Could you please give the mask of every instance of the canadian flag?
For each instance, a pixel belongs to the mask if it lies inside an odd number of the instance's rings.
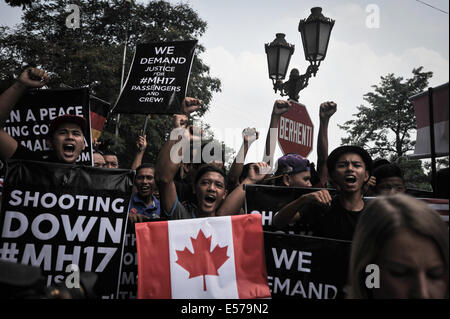
[[[138,298],[181,299],[207,299],[266,298],[271,296],[267,281],[267,274],[265,262],[261,215],[257,214],[242,215],[141,223],[136,224],[137,255],[138,261]]]

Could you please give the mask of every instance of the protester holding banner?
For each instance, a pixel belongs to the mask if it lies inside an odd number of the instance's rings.
[[[449,237],[448,228],[437,212],[432,209],[424,202],[403,194],[397,194],[393,196],[381,196],[371,201],[366,210],[359,220],[354,236],[351,255],[348,298],[361,298],[390,299],[428,298],[441,299],[449,297],[448,275],[449,265]]]
[[[52,121],[45,128],[39,127],[39,124],[34,125],[32,129],[41,128],[40,132],[33,131],[34,135],[38,134],[45,137],[45,143],[32,145],[31,142],[26,144],[14,133],[10,134],[4,130],[0,130],[0,158],[4,160],[14,159],[45,160],[49,161],[69,164],[73,164],[78,160],[80,155],[86,147],[85,136],[90,141],[90,133],[88,129],[88,123],[85,117],[81,116],[83,105],[77,107],[69,106],[66,110],[54,108],[48,109],[39,109],[39,120],[44,120]],[[65,91],[40,90],[36,92],[25,94],[27,88],[38,88],[43,86],[48,79],[47,74],[42,70],[34,68],[27,68],[13,85],[3,93],[0,99],[0,128],[4,128],[6,120],[10,115],[19,122],[20,112],[13,112],[13,107],[18,103],[19,99],[23,94],[27,99],[28,103],[32,104],[33,99],[40,101],[36,96],[48,96],[50,93],[52,98],[56,98],[53,94],[57,95],[60,99],[62,94],[66,94]],[[31,108],[26,111],[25,121],[37,122],[36,116]],[[82,101],[87,95],[87,90],[80,89],[84,94],[77,91],[75,94],[79,94]],[[50,154],[37,153],[47,146],[50,150]],[[87,161],[91,164],[90,151],[87,157]],[[70,109],[77,114],[75,115],[68,114]],[[22,134],[28,136],[29,132]]]
[[[331,200],[328,190],[322,190],[318,193],[314,195],[306,194],[314,197],[307,201],[297,199],[284,207],[277,213],[279,221],[275,223],[280,227],[290,220],[286,216],[296,218],[299,223],[306,223],[312,225],[313,233],[314,236],[348,240],[352,239],[354,230],[359,217],[364,209],[365,205],[363,198],[363,191],[365,183],[367,183],[371,174],[372,161],[370,156],[363,148],[356,146],[341,146],[334,150],[329,156],[327,162],[327,168],[329,173],[330,181],[336,188],[338,195]]]
[[[131,198],[129,214],[129,218],[132,223],[147,221],[160,218],[160,203],[153,193],[157,189],[154,177],[155,173],[153,164],[149,163],[145,163],[136,168],[136,174],[134,184],[137,190],[132,196]]]

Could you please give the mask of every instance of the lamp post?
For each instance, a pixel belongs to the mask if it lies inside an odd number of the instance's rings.
[[[289,96],[290,99],[298,101],[300,91],[308,85],[309,78],[313,75],[315,76],[322,60],[324,60],[326,55],[331,31],[334,25],[335,21],[326,17],[321,13],[322,8],[316,7],[311,9],[311,15],[306,19],[300,20],[298,29],[301,34],[305,58],[310,64],[305,73],[301,75],[298,69],[291,69],[288,82],[284,82],[291,57],[295,50],[295,46],[286,42],[284,34],[280,33],[276,34],[276,39],[270,43],[265,45],[269,71],[269,76],[272,80],[275,92],[280,91],[281,96]]]

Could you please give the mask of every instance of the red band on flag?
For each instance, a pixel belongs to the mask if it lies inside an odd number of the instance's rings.
[[[248,215],[232,216],[232,223],[234,250],[236,273],[236,278],[239,296],[240,299],[256,298],[267,297],[271,296],[267,281],[267,273],[265,264],[263,234],[261,230],[262,226],[261,214],[252,214]]]
[[[136,233],[136,239],[138,263],[138,275],[148,271],[153,276],[138,276],[138,298],[142,299],[157,298],[168,299],[172,298],[171,291],[170,263],[169,248],[168,227],[167,222],[154,222],[150,223],[138,223],[135,225]],[[155,245],[156,243],[160,249],[141,249],[140,245]],[[150,286],[153,289],[143,289]],[[151,281],[151,284],[144,281]]]

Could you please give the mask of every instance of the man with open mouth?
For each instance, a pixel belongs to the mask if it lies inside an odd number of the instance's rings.
[[[161,207],[169,219],[184,219],[216,216],[217,211],[225,198],[227,194],[226,185],[226,176],[224,171],[215,165],[207,165],[201,166],[195,176],[193,183],[193,191],[196,201],[189,201],[181,203],[178,196],[174,178],[181,165],[183,157],[185,156],[184,152],[189,151],[191,146],[196,144],[201,145],[202,133],[196,128],[188,127],[186,128],[178,128],[173,130],[168,141],[164,144],[159,154],[156,167],[156,174],[158,187],[160,194]],[[200,108],[201,101],[195,98],[186,97],[182,102],[181,111],[187,116]]]
[[[336,190],[338,194],[332,199],[327,189],[322,191],[306,194],[312,198],[308,201],[303,201],[296,200],[290,203],[281,209],[279,213],[282,214],[284,210],[292,210],[297,212],[296,217],[297,225],[304,224],[310,224],[314,236],[346,240],[352,240],[353,234],[358,220],[365,207],[365,203],[363,199],[365,185],[369,180],[372,168],[372,160],[369,154],[362,148],[358,146],[341,146],[332,151],[327,160],[327,165],[329,180]]]
[[[15,105],[21,96],[30,88],[40,88],[47,82],[48,76],[43,70],[36,68],[27,68],[12,86],[5,91],[0,97],[0,159],[5,161],[12,159],[43,160],[41,156],[25,147],[1,128]],[[52,153],[47,160],[52,162],[56,162],[68,164],[74,164],[77,160],[80,154],[86,147],[84,137],[88,127],[86,119],[80,116],[66,114],[55,118],[50,124],[46,142],[48,146],[52,149]]]

